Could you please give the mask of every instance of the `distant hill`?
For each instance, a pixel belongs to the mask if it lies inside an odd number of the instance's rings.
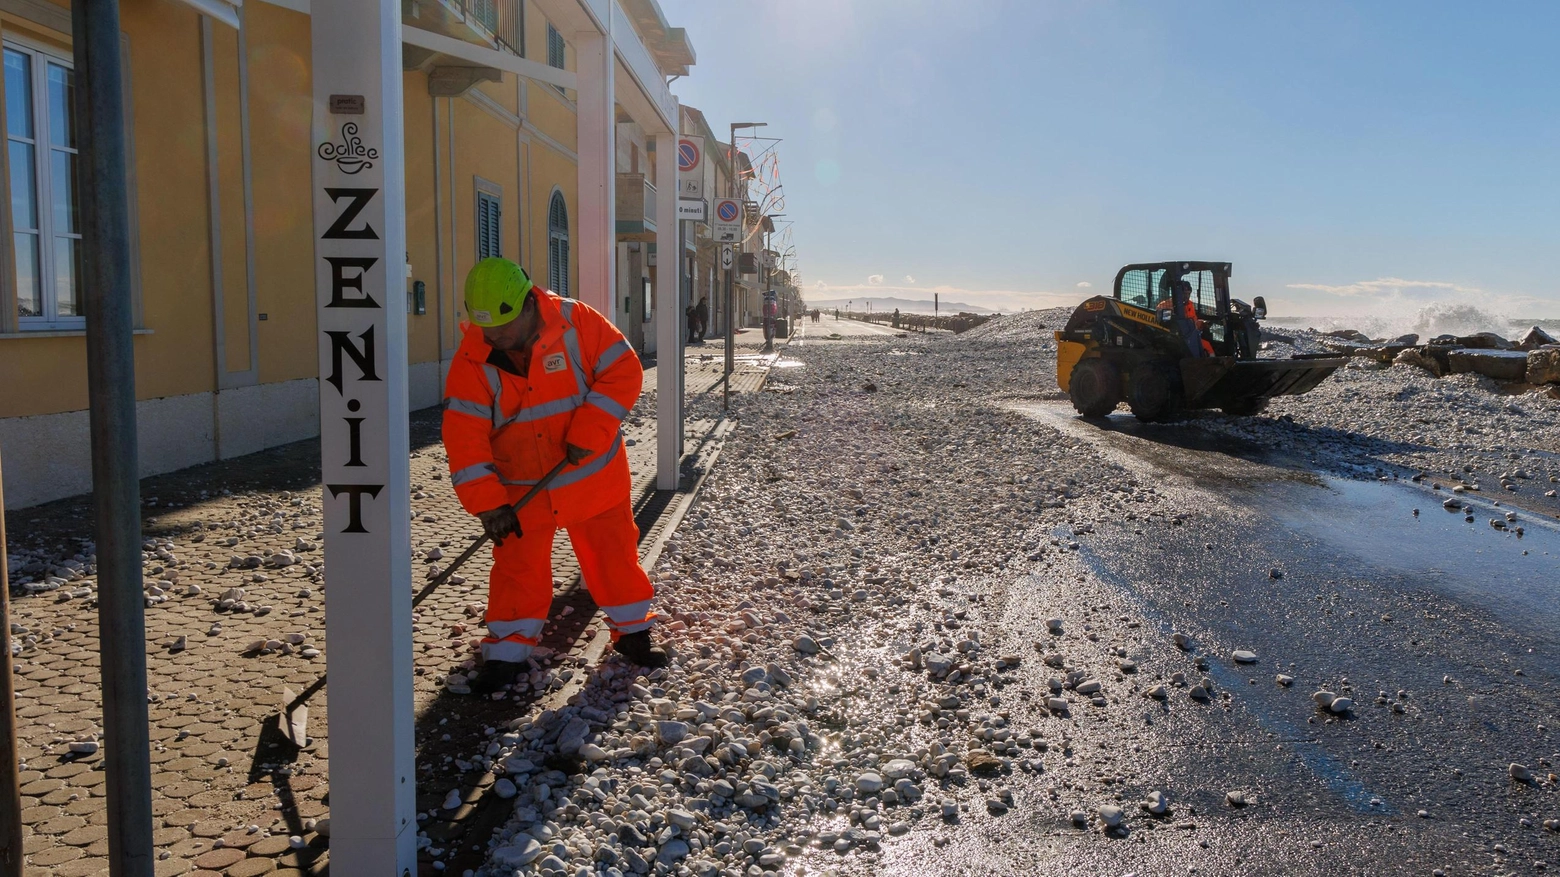
[[[867,310],[869,303],[872,311],[892,312],[896,307],[903,313],[919,313],[930,314],[934,313],[934,300],[911,300],[894,297],[861,297],[849,299],[813,299],[804,297],[806,306],[827,309],[850,307],[859,311]],[[936,312],[943,314],[967,313],[978,314],[997,314],[998,310],[945,300],[938,304]]]

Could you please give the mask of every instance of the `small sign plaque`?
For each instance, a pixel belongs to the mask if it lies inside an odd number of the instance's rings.
[[[340,115],[344,114],[357,115],[365,114],[365,99],[364,95],[338,94],[331,94],[329,98],[329,113]]]

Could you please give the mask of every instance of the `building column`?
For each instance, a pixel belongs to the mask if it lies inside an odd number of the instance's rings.
[[[683,224],[677,217],[678,195],[678,138],[675,132],[655,135],[657,240],[658,261],[654,319],[657,344],[657,490],[673,490],[678,488],[683,425],[683,398],[681,390],[684,334],[681,281],[685,260],[680,233]]]
[[[312,4],[313,86],[312,190],[319,363],[320,430],[324,550],[331,582],[326,594],[327,669],[330,680],[328,714],[334,746],[329,763],[332,871],[339,874],[408,877],[417,873],[412,678],[407,319],[405,303],[405,192],[401,2],[397,0],[334,0]]]
[[[611,34],[587,31],[574,34],[577,65],[578,244],[579,275],[574,289],[577,297],[616,323],[616,299],[615,139],[614,58]]]

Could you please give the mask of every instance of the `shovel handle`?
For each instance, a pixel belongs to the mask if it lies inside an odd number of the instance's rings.
[[[485,532],[466,549],[445,569],[441,572],[413,598],[412,605],[417,606],[434,590],[448,580],[450,576],[468,560],[484,545],[490,540]],[[512,507],[517,512],[525,506],[554,480],[569,463],[566,457],[549,471],[518,500]]]

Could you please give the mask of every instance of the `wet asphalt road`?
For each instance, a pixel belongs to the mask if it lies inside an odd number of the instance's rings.
[[[1560,529],[1521,512],[1522,538],[1488,525],[1505,511],[1478,499],[1472,524],[1440,507],[1447,494],[1407,483],[1334,481],[1265,448],[1231,446],[1190,422],[1145,427],[1120,414],[1104,425],[1078,420],[1064,402],[1014,405],[1155,488],[1165,512],[1054,533],[1077,548],[1006,588],[1005,634],[1014,646],[1046,637],[1042,620],[1064,605],[1092,620],[1103,642],[1126,640],[1139,672],[1112,681],[1142,689],[1179,671],[1209,686],[1213,700],[1199,704],[1174,685],[1164,704],[1132,693],[1098,717],[1083,714],[1066,763],[1044,775],[1013,779],[1020,803],[1004,821],[954,832],[940,851],[905,844],[886,858],[897,873],[1265,874],[1538,874],[1560,859],[1560,835],[1542,825],[1560,816],[1560,795],[1549,771],[1560,769],[1560,744],[1554,739],[1560,690]],[[1126,833],[1107,838],[1066,821],[1068,809],[1094,810],[1110,800],[1127,805]],[[1317,709],[1310,696],[1321,688],[1354,698],[1355,710],[1343,719]],[[1151,818],[1131,804],[1156,788],[1170,794],[1172,814]],[[1036,662],[1024,668],[1038,699],[1052,670]],[[1514,783],[1507,770],[1512,761],[1528,766],[1537,782]],[[1189,634],[1196,646],[1184,652],[1170,643],[1172,631]],[[1257,652],[1256,664],[1234,663],[1235,648]],[[1226,792],[1244,791],[1248,805],[1229,807]],[[1029,706],[1026,718],[1043,725],[1045,711]],[[1069,640],[1069,656],[1094,644]],[[1295,678],[1288,688],[1274,681],[1280,672]]]

